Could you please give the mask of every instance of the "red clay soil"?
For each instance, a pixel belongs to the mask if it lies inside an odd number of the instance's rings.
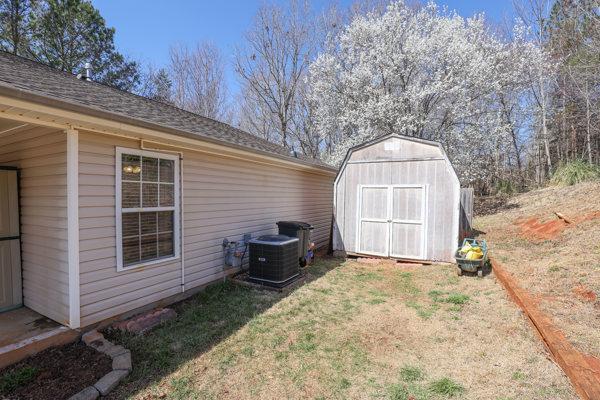
[[[589,302],[595,302],[597,298],[596,294],[591,290],[585,286],[581,284],[580,284],[574,288],[573,289],[573,293],[579,298],[584,301]]]
[[[546,222],[542,222],[537,218],[533,217],[525,219],[519,219],[515,221],[515,224],[521,228],[521,235],[529,239],[538,240],[546,240],[553,239],[566,229],[574,226],[582,222],[597,218],[600,218],[600,211],[596,211],[581,216],[577,216],[573,218],[569,218],[568,222],[561,218],[559,218]]]
[[[547,315],[542,312],[537,306],[538,302],[531,294],[519,286],[515,278],[495,259],[491,259],[494,272],[497,278],[503,285],[512,299],[521,307],[537,331],[557,363],[569,378],[580,397],[586,400],[600,400],[600,360],[590,355],[582,353],[575,348]]]

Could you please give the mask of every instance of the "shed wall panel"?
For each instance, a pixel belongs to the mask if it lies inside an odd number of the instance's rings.
[[[54,129],[35,127],[25,127],[0,136],[0,165],[17,166],[20,170],[20,198],[23,301],[24,305],[62,324],[67,324],[69,317],[69,294],[68,285],[66,197],[66,133]]]

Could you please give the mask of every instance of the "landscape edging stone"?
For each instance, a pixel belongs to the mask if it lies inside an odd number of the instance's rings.
[[[112,361],[112,370],[101,378],[94,384],[71,396],[69,400],[96,400],[100,395],[105,396],[113,390],[124,378],[128,376],[132,368],[131,356],[131,352],[122,346],[114,344],[104,338],[103,334],[95,330],[93,330],[82,335],[82,340],[85,344],[110,357]]]

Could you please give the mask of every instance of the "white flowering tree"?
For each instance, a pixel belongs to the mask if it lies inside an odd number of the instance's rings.
[[[498,39],[488,28],[482,15],[466,19],[430,3],[420,8],[409,7],[403,0],[390,4],[384,13],[358,15],[331,39],[326,49],[311,65],[309,77],[316,121],[321,133],[335,137],[337,145],[327,158],[335,163],[341,160],[348,148],[380,135],[392,132],[441,141],[465,183],[479,179],[490,172],[487,166],[491,158],[498,157],[510,143],[511,121],[507,119],[499,101],[499,94],[514,89],[513,85],[519,82],[520,70],[523,64],[515,60],[519,55],[510,44]]]

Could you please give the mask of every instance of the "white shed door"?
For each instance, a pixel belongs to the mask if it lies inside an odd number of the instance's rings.
[[[425,246],[425,214],[426,198],[424,186],[393,186],[391,189],[391,213],[390,256],[400,258],[408,258],[423,259]]]
[[[425,251],[425,223],[426,189],[424,185],[392,185],[388,186],[359,186],[358,251],[360,253],[399,258],[424,259]]]
[[[388,256],[389,251],[388,247],[389,239],[389,188],[386,186],[361,186],[359,197],[359,215],[358,240],[359,252],[369,254],[383,256]]]

